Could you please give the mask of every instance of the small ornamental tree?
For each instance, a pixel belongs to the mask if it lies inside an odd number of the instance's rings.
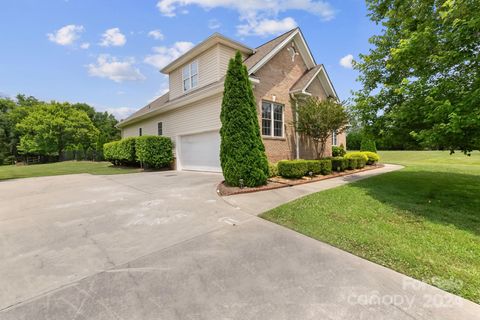
[[[345,130],[349,122],[349,116],[342,104],[331,98],[325,100],[321,100],[315,97],[310,97],[298,103],[297,114],[298,116],[295,127],[297,132],[301,133],[308,137],[312,140],[318,160],[324,156],[326,143],[334,130],[339,134]]]
[[[268,173],[268,162],[265,153],[265,149],[261,139],[255,100],[246,67],[242,64],[242,57],[239,51],[235,57],[230,60],[225,80],[221,114],[221,120],[222,126],[220,132],[221,137],[220,158],[223,173],[226,183],[231,186],[245,186],[252,187],[266,184]]]

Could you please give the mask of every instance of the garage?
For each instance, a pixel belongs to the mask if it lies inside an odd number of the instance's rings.
[[[180,136],[179,155],[180,170],[187,170],[221,172],[220,157],[219,158],[220,150],[220,139],[219,130],[211,131]]]

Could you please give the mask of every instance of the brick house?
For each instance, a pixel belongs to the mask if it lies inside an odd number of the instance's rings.
[[[216,33],[164,67],[161,72],[169,76],[169,92],[139,110],[118,124],[123,137],[146,135],[163,135],[171,137],[175,144],[176,164],[178,170],[221,171],[219,157],[220,138],[219,134],[221,105],[224,79],[230,58],[239,50],[244,57],[244,63],[247,67],[257,103],[258,117],[261,133],[267,156],[270,162],[276,162],[283,159],[310,159],[314,157],[314,150],[310,140],[296,133],[293,124],[297,101],[308,96],[315,96],[323,99],[338,96],[322,64],[317,65],[299,28],[296,28],[254,49]],[[326,153],[330,154],[332,145],[345,145],[345,134],[333,134],[326,147]]]

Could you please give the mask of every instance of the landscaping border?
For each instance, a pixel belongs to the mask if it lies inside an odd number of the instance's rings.
[[[225,180],[218,184],[217,189],[217,194],[221,196],[227,196],[239,194],[258,192],[288,187],[321,181],[334,178],[351,175],[360,172],[373,170],[378,169],[385,166],[382,164],[377,164],[373,165],[368,165],[361,169],[349,170],[341,172],[333,172],[328,175],[320,175],[312,177],[303,177],[299,179],[288,179],[280,177],[269,178],[267,184],[263,186],[255,187],[251,188],[247,187],[242,188],[236,187],[232,187],[225,185]]]

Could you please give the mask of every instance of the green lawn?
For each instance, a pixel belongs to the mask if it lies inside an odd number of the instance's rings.
[[[19,178],[46,176],[60,175],[84,173],[97,174],[103,174],[107,175],[112,174],[117,174],[138,172],[141,170],[137,168],[129,168],[115,167],[109,162],[72,161],[44,164],[40,164],[24,166],[16,166],[12,165],[6,166],[0,166],[0,180]]]
[[[470,158],[460,153],[450,156],[448,152],[411,151],[397,152],[379,152],[383,162],[401,164],[407,167],[402,170],[359,181],[349,185],[313,194],[279,207],[263,214],[264,218],[272,221],[360,256],[474,301],[480,304],[480,152],[475,152]]]

